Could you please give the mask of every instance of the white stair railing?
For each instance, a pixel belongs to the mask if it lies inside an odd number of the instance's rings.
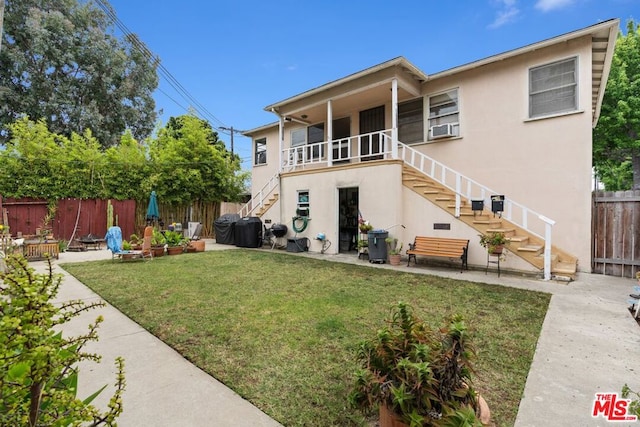
[[[244,205],[242,207],[238,213],[242,217],[246,217],[250,216],[256,210],[264,206],[264,202],[267,197],[279,186],[279,174],[277,173],[271,177],[263,187]]]
[[[398,143],[399,148],[398,155],[406,164],[413,167],[455,193],[455,214],[457,218],[460,214],[462,198],[469,200],[482,200],[486,206],[491,207],[491,196],[500,194],[487,187],[465,176],[430,157],[402,143]],[[544,279],[548,281],[551,277],[551,232],[554,221],[505,196],[504,205],[504,211],[501,215],[506,219],[535,236],[545,241],[544,256]]]

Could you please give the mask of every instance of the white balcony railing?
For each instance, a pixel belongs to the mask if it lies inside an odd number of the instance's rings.
[[[413,167],[452,191],[456,194],[455,207],[455,215],[459,217],[462,199],[473,200],[483,200],[486,207],[491,207],[491,196],[499,193],[469,178],[426,155],[398,141],[396,151],[392,142],[392,130],[385,130],[345,138],[293,147],[283,149],[282,172],[308,168],[328,167],[345,162],[359,162],[368,160],[397,158],[402,159],[404,163]],[[507,195],[502,216],[509,221],[541,239],[545,242],[544,259],[544,279],[550,279],[551,253],[551,232],[554,221],[513,200]],[[277,174],[251,201],[257,206],[250,209],[249,213],[261,206],[264,198],[273,190],[272,181],[277,185]]]
[[[371,160],[378,158],[391,158],[392,149],[391,136],[391,131],[385,130],[334,140],[286,148],[283,151],[283,171],[288,171],[310,167],[329,167],[336,163]]]

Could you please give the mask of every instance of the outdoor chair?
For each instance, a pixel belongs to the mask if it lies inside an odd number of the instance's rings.
[[[154,251],[152,249],[152,243],[154,227],[152,226],[146,226],[144,230],[142,248],[142,258],[148,258],[153,259],[153,255]]]
[[[202,232],[202,224],[198,224],[195,229],[192,236],[189,236],[189,239],[192,240],[200,240],[200,236]]]
[[[108,249],[112,251],[112,261],[119,258],[120,260],[140,258],[144,259],[143,251],[123,250],[122,247],[122,232],[119,226],[111,226],[108,230],[105,236],[105,241],[106,239]]]

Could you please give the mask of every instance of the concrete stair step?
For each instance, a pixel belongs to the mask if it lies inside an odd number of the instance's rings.
[[[503,228],[497,227],[499,228],[489,228],[485,231],[488,233],[503,233],[506,237],[510,237],[515,235],[515,229],[511,228]]]
[[[519,243],[522,245],[526,244],[529,240],[529,236],[523,235],[513,235],[515,236],[508,237],[507,240],[511,242]]]
[[[543,250],[543,246],[537,245],[526,244],[521,246],[517,248],[517,251],[524,252],[528,252],[536,254],[541,254]]]
[[[499,229],[502,224],[502,220],[498,219],[491,218],[487,218],[485,219],[474,219],[473,222],[474,224],[487,225],[492,229]]]
[[[562,277],[567,278],[568,280],[572,280],[576,279],[577,267],[576,263],[562,262],[557,262],[551,269],[552,274],[557,278]]]

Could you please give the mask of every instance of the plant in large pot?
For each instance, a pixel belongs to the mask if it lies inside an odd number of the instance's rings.
[[[476,355],[469,340],[467,330],[461,316],[453,316],[439,330],[433,330],[417,317],[410,306],[401,302],[397,306],[384,328],[378,331],[376,336],[360,344],[357,353],[357,358],[362,367],[356,373],[355,384],[349,396],[350,403],[366,413],[378,407],[380,411],[380,427],[405,425],[412,427],[453,425],[478,426],[488,423],[490,414],[485,401],[473,390],[471,361]]]
[[[388,237],[384,239],[387,245],[388,251],[389,264],[395,266],[400,265],[401,261],[401,253],[403,246],[402,242],[398,246],[398,238]]]
[[[165,231],[164,235],[167,245],[167,255],[174,255],[182,253],[184,251],[187,241],[181,233],[176,231]]]
[[[495,231],[497,232],[488,232],[485,234],[479,234],[480,239],[479,243],[486,249],[489,254],[498,255],[502,255],[504,247],[508,242],[508,241],[504,233]]]
[[[151,243],[151,250],[153,254],[153,257],[158,257],[164,255],[165,246],[166,242],[165,236],[158,230],[154,229],[152,234]]]

